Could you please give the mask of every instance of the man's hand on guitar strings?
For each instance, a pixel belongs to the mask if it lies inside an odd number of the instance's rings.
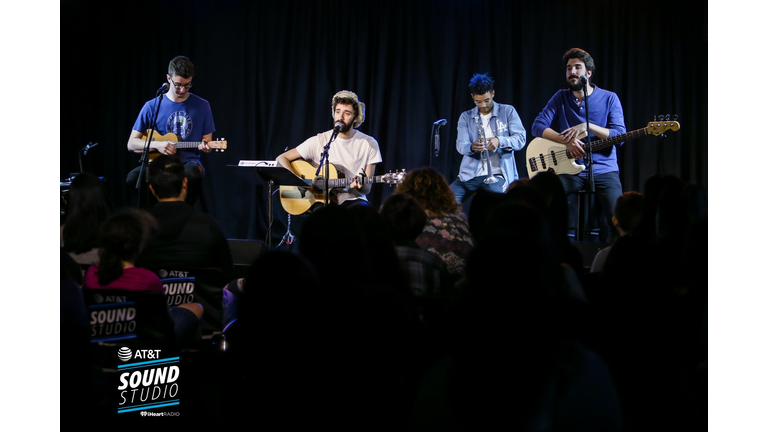
[[[158,152],[162,154],[170,155],[175,154],[177,150],[171,141],[165,141],[161,142],[157,142],[156,147],[155,147]]]
[[[582,158],[586,157],[586,153],[583,148],[583,144],[579,139],[575,139],[565,143],[567,149],[570,153],[573,158]]]

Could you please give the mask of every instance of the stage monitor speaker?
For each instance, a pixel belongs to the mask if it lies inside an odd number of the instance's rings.
[[[233,260],[235,276],[238,277],[244,277],[250,267],[259,254],[263,245],[263,241],[259,240],[241,239],[228,239],[228,241]]]

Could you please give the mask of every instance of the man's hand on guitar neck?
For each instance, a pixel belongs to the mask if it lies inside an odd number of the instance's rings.
[[[210,141],[210,138],[206,139],[206,137],[203,137],[203,142],[200,143],[197,147],[198,150],[205,153],[210,153],[211,149],[208,145],[208,141]]]
[[[354,180],[349,184],[349,188],[354,189],[358,189],[363,188],[364,184],[360,176],[356,176],[352,179]]]

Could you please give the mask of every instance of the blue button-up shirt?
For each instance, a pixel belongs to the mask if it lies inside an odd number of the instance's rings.
[[[490,152],[489,157],[499,157],[499,166],[504,177],[504,191],[514,181],[519,178],[514,156],[514,151],[520,150],[525,146],[526,133],[519,115],[513,106],[494,102],[490,126],[494,136],[499,139],[499,147],[494,152]],[[476,107],[462,113],[458,122],[456,147],[458,152],[463,155],[458,178],[462,181],[467,181],[475,177],[481,163],[480,159],[481,153],[471,151],[471,146],[479,137],[474,118],[480,118],[479,109]]]

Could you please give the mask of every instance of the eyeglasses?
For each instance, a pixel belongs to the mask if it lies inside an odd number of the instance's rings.
[[[194,85],[191,83],[183,84],[178,84],[174,82],[173,81],[173,86],[178,90],[182,88],[184,88],[187,90],[188,90]]]
[[[488,98],[490,99],[480,100],[474,100],[474,103],[477,105],[483,104],[483,103],[487,104],[491,102],[492,99]]]

